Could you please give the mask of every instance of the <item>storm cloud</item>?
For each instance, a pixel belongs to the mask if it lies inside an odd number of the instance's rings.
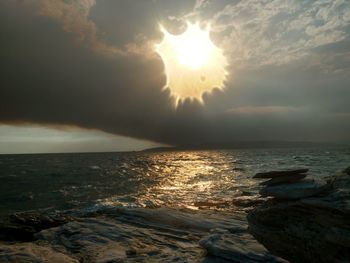
[[[0,2],[0,67],[1,71],[0,88],[0,123],[29,123],[47,125],[70,125],[174,145],[252,140],[289,140],[350,141],[350,4],[345,1],[249,1],[129,1],[100,0],[70,1],[29,1],[6,0]],[[230,75],[224,91],[216,91],[205,95],[203,106],[194,101],[185,101],[176,110],[168,91],[162,89],[166,81],[162,62],[152,49],[154,44],[162,39],[158,24],[162,23],[174,33],[178,33],[185,29],[185,20],[199,20],[212,23],[212,40],[223,49],[230,63],[229,70]]]

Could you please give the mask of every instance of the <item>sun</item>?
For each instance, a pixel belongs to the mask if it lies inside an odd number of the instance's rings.
[[[164,88],[169,89],[171,95],[175,100],[176,107],[179,102],[188,98],[203,103],[203,94],[206,92],[211,92],[214,88],[223,89],[226,78],[228,74],[225,69],[228,64],[222,50],[214,45],[210,38],[210,26],[208,25],[205,30],[201,29],[199,23],[192,24],[188,22],[186,31],[179,35],[171,35],[162,25],[160,28],[164,35],[162,42],[156,45],[156,51],[163,60],[167,82]]]

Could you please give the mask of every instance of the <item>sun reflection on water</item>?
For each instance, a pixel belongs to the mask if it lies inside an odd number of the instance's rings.
[[[190,207],[191,208],[201,206],[215,206],[226,205],[231,202],[233,197],[241,194],[241,189],[250,185],[250,180],[242,178],[242,169],[239,173],[233,169],[235,165],[232,154],[228,155],[223,151],[200,152],[178,152],[166,153],[167,157],[157,154],[153,155],[151,158],[156,165],[150,167],[151,173],[158,178],[157,183],[152,186],[143,194],[139,197],[141,202],[149,201],[160,206],[165,205]],[[161,160],[166,162],[159,165]]]

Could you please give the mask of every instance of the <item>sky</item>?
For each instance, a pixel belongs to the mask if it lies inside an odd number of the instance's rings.
[[[161,145],[184,145],[259,140],[313,141],[350,143],[350,0],[317,0],[313,1],[281,0],[236,0],[79,0],[2,0],[0,4],[0,153],[135,150]],[[163,90],[166,80],[163,62],[153,47],[162,41],[163,35],[159,28],[160,23],[172,34],[180,34],[186,30],[186,21],[199,22],[203,27],[210,22],[212,42],[222,49],[228,62],[227,70],[229,74],[223,90],[216,89],[204,95],[204,104],[189,100],[184,101],[175,108],[169,90]]]

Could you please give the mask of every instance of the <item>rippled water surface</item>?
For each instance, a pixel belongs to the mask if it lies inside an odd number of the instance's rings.
[[[92,207],[100,205],[113,205],[133,207],[157,207],[161,206],[197,208],[207,204],[216,204],[218,209],[222,203],[222,209],[236,197],[243,195],[253,195],[257,193],[258,183],[250,178],[258,171],[296,167],[305,167],[310,168],[310,175],[317,176],[325,176],[350,165],[350,149],[264,149],[248,150],[187,151],[111,153],[77,154],[6,155],[0,155],[0,214],[4,215],[13,212],[34,209],[68,209],[80,207]]]

